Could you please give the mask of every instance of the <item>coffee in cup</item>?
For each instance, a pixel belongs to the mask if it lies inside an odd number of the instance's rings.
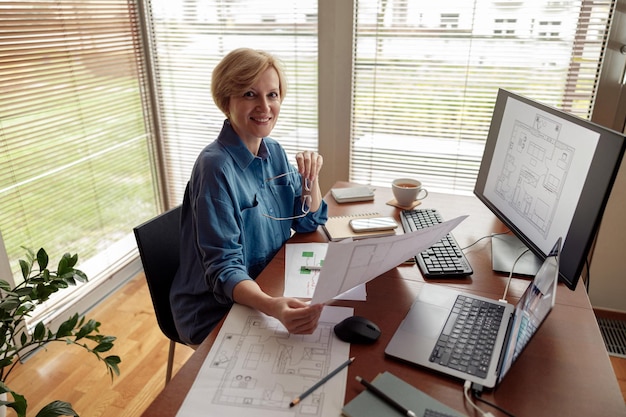
[[[399,206],[408,207],[412,205],[416,200],[420,200],[428,196],[428,191],[422,187],[422,183],[418,180],[407,178],[401,178],[393,180],[392,184],[392,192]]]

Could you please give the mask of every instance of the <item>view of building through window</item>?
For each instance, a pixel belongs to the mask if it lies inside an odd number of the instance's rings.
[[[472,192],[498,88],[508,89],[585,118],[590,118],[595,96],[596,80],[602,55],[611,5],[611,1],[591,2],[583,0],[555,1],[485,1],[446,0],[434,3],[404,1],[360,0],[356,2],[356,17],[353,97],[351,181],[385,186],[394,178],[405,176],[419,177],[431,190],[464,193]]]

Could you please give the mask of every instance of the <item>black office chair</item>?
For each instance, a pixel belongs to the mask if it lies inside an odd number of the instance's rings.
[[[172,374],[173,362],[176,343],[182,343],[175,326],[169,298],[170,289],[179,264],[181,206],[178,206],[138,226],[133,229],[145,275],[149,289],[158,324],[162,332],[170,341],[166,377],[166,384],[170,381]]]

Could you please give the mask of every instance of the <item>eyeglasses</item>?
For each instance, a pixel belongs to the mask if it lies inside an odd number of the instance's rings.
[[[286,217],[276,217],[263,213],[263,216],[270,218],[270,219],[282,221],[283,220],[291,220],[301,218],[306,216],[310,211],[310,207],[312,200],[312,198],[310,194],[312,185],[309,179],[305,177],[303,187],[303,191],[306,191],[308,193],[303,193],[302,198],[302,205],[301,209],[302,213],[301,215]],[[266,182],[280,178],[288,175],[292,173],[297,173],[297,171],[291,171],[269,178],[265,179]]]
[[[298,173],[298,171],[293,170],[270,178],[266,178],[265,180],[266,182],[280,178],[288,175],[294,173]],[[304,190],[310,192],[311,190],[311,185],[312,187],[310,180],[307,178],[305,178],[304,183]]]

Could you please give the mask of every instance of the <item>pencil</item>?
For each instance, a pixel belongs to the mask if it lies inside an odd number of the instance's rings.
[[[302,269],[311,271],[320,270],[322,269],[322,266],[320,265],[306,265],[301,267]]]
[[[357,375],[356,380],[366,387],[366,389],[377,397],[385,402],[407,417],[416,417],[414,412],[405,408],[376,387],[371,384],[366,380]]]
[[[302,394],[292,401],[290,402],[289,406],[292,407],[296,405],[302,401],[306,397],[338,373],[344,368],[348,366],[356,359],[352,357],[340,365],[321,379]]]

